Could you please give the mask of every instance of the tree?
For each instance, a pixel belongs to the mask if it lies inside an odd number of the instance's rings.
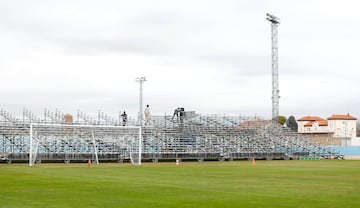
[[[287,120],[285,116],[278,116],[278,120],[277,118],[279,124],[281,125],[285,125],[284,124],[286,121]]]
[[[298,125],[296,120],[294,116],[290,116],[286,122],[286,126],[292,130],[293,131],[298,132]]]

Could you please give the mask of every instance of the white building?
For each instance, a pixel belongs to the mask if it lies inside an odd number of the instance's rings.
[[[351,138],[356,137],[356,128],[357,118],[354,117],[349,114],[345,114],[347,115],[334,115],[328,118],[327,118],[329,126],[329,130],[330,128],[334,133],[333,137],[338,137]]]
[[[325,134],[334,137],[351,138],[356,137],[356,127],[357,119],[349,114],[344,115],[333,115],[329,118],[325,119],[315,116],[306,116],[298,119],[298,132],[305,134]]]
[[[326,134],[330,132],[328,125],[328,121],[322,118],[315,116],[306,116],[299,119],[298,120],[298,133],[308,133],[312,134],[319,133],[326,133]]]

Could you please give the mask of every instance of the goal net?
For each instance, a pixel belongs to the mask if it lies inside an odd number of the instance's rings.
[[[124,160],[129,159],[133,165],[141,165],[142,144],[141,131],[141,127],[137,126],[113,126],[91,125],[77,125],[55,124],[43,124],[34,123],[30,124],[29,147],[29,166],[33,166],[37,162],[44,160],[62,160],[66,162],[75,161],[91,161],[99,165],[99,160]]]

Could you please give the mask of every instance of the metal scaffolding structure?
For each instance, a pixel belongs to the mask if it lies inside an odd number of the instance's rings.
[[[118,121],[107,114],[99,110],[98,115],[98,119],[99,123],[101,121],[103,121],[104,125],[115,125],[113,126],[119,125],[119,121]]]
[[[256,117],[251,117],[216,115],[203,115],[185,111],[185,115],[178,118],[171,115],[151,116],[149,124],[140,128],[141,136],[141,158],[146,161],[171,160],[177,158],[181,160],[220,160],[257,159],[298,159],[302,157],[320,157],[327,158],[338,156],[338,153],[328,148],[315,143],[299,134],[279,125],[274,125],[269,121]],[[43,120],[25,108],[22,116],[27,118],[21,121],[4,110],[0,110],[0,161],[29,161],[30,148],[37,153],[37,162],[44,161],[80,161],[95,160],[95,156],[101,161],[119,161],[130,160],[131,150],[134,146],[134,139],[138,136],[138,131],[133,131],[131,127],[135,125],[136,119],[131,120],[128,124],[129,128],[121,126],[115,120],[110,127],[107,118],[112,118],[105,114],[100,113],[99,120],[92,119],[84,113],[78,111],[78,120],[72,125],[65,124],[64,114],[57,110],[53,113],[46,109]],[[35,121],[37,126],[34,130],[32,138],[38,141],[38,146],[30,146],[30,127]],[[78,127],[85,124],[86,128]]]

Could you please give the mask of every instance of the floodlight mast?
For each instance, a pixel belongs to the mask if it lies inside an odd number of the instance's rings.
[[[278,67],[278,26],[280,23],[280,19],[277,17],[273,15],[267,13],[266,16],[266,20],[268,20],[271,24],[271,31],[272,57],[272,119],[273,123],[278,123],[279,115],[279,97],[280,99],[279,92],[279,85],[278,74],[279,76]]]
[[[143,93],[143,82],[147,81],[146,78],[147,77],[138,77],[137,79],[136,77],[136,82],[139,82],[140,87],[139,104],[139,116],[138,125],[141,126],[142,126],[143,116],[143,111],[142,113],[143,105],[142,107]]]

